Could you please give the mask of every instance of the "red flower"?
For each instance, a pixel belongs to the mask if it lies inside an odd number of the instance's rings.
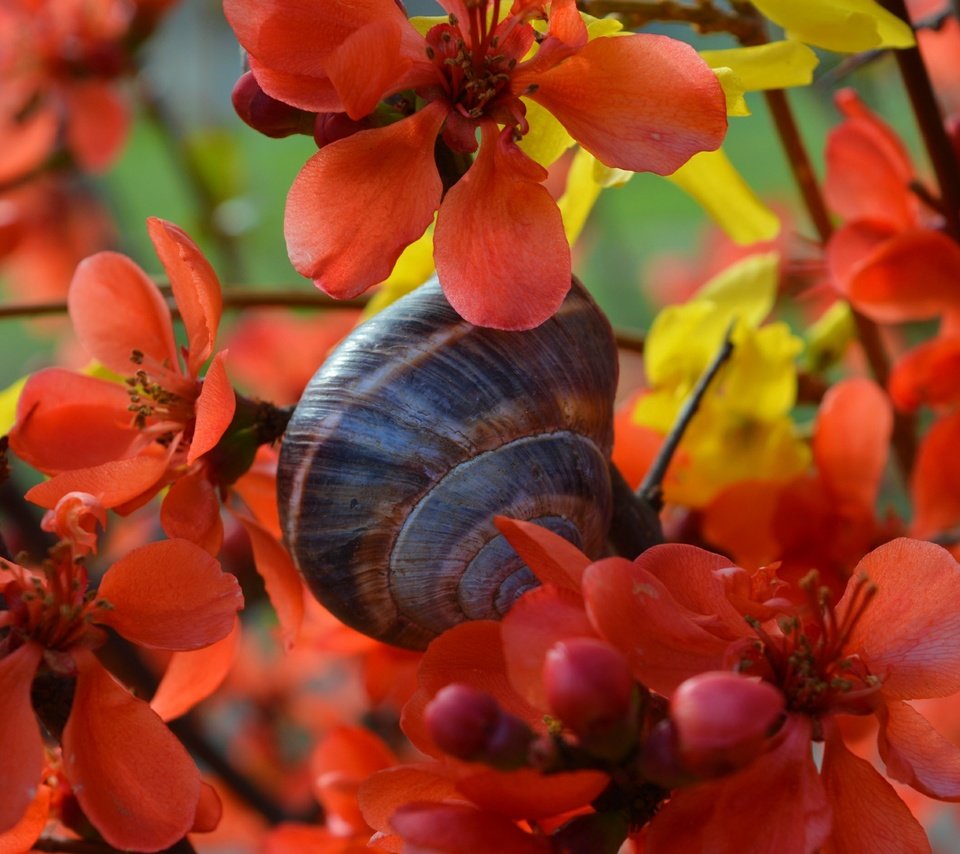
[[[50,509],[69,491],[93,493],[104,507],[128,511],[144,503],[166,485],[197,470],[200,458],[215,446],[232,419],[236,398],[223,368],[224,352],[216,353],[202,382],[198,373],[212,353],[221,311],[220,287],[214,272],[190,238],[180,228],[156,218],[148,222],[151,238],[166,271],[187,330],[187,342],[181,364],[168,305],[151,279],[126,256],[104,251],[87,259],[77,268],[68,298],[71,320],[81,344],[107,368],[126,378],[124,385],[51,367],[30,377],[19,400],[17,424],[11,434],[11,447],[24,461],[55,477],[28,492],[28,499]]]
[[[837,383],[825,394],[816,418],[812,446],[815,471],[788,482],[746,480],[725,489],[704,510],[702,529],[707,540],[745,566],[761,566],[779,561],[778,577],[794,585],[813,567],[817,567],[825,584],[839,597],[850,574],[864,553],[890,536],[876,518],[875,506],[887,460],[892,426],[892,410],[886,394],[873,382],[859,377]]]
[[[570,257],[558,209],[542,184],[547,171],[520,151],[515,142],[528,131],[525,98],[550,110],[582,146],[610,166],[669,175],[696,152],[718,148],[726,129],[724,98],[715,76],[689,46],[662,36],[638,35],[589,39],[572,0],[516,3],[501,21],[499,0],[470,3],[446,0],[450,20],[419,36],[392,0],[327,3],[294,11],[279,1],[225,0],[225,11],[266,94],[297,107],[322,113],[344,111],[354,120],[370,114],[381,99],[410,89],[426,106],[390,125],[361,131],[327,145],[310,159],[296,179],[287,200],[285,230],[290,257],[296,268],[333,296],[350,297],[387,278],[402,249],[422,234],[439,208],[435,237],[435,260],[440,281],[451,304],[469,321],[512,330],[537,326],[557,309],[570,285]],[[470,169],[445,193],[434,156],[435,138],[460,155],[476,152],[478,132],[481,147]],[[529,19],[543,16],[550,5],[550,27],[533,58],[525,59],[536,38]]]
[[[130,69],[131,47],[148,34],[169,2],[131,4],[125,0],[8,0],[0,10],[0,74],[5,82],[0,102],[0,182],[12,181],[40,167],[61,143],[81,169],[100,171],[112,163],[126,138],[130,120],[128,107],[113,82]]]
[[[232,629],[243,600],[235,578],[222,572],[219,563],[198,547],[184,540],[165,540],[137,548],[108,568],[97,590],[90,589],[85,568],[73,558],[68,547],[57,548],[39,572],[0,560],[0,581],[5,608],[0,613],[0,750],[4,758],[4,774],[0,786],[0,830],[15,826],[33,800],[42,772],[43,744],[34,709],[46,727],[62,743],[64,772],[84,813],[112,846],[140,851],[159,850],[175,843],[193,826],[202,797],[199,773],[188,753],[148,705],[117,683],[92,652],[107,639],[101,625],[144,647],[180,650],[201,648],[224,638]]]

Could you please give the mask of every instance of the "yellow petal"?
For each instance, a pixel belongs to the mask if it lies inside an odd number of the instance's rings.
[[[8,434],[14,425],[16,418],[16,411],[19,398],[27,377],[25,376],[15,381],[0,393],[0,437]]]
[[[745,87],[743,83],[737,75],[730,67],[712,67],[725,94],[727,114],[733,116],[747,116],[751,114],[744,97]]]
[[[721,149],[699,153],[667,178],[693,197],[716,223],[737,243],[746,244],[773,239],[779,231],[780,225],[778,217],[755,195]]]
[[[884,47],[910,47],[916,42],[910,26],[872,0],[777,0],[754,0],[754,4],[761,13],[785,29],[789,37],[837,52],[857,52]]]
[[[417,32],[426,37],[427,32],[435,26],[449,22],[448,16],[415,16],[409,18],[409,22]]]
[[[561,212],[566,238],[571,245],[576,241],[602,189],[601,185],[594,180],[593,169],[595,157],[583,149],[578,149],[569,170],[565,191],[558,201],[558,206]]]
[[[800,41],[786,40],[761,45],[723,50],[701,51],[700,55],[717,73],[723,86],[724,81],[719,72],[726,67],[739,80],[746,92],[806,85],[812,82],[814,69],[819,61],[815,53]]]
[[[421,285],[433,274],[435,267],[433,259],[433,235],[434,227],[432,224],[421,237],[406,247],[399,257],[391,274],[374,294],[364,309],[361,320],[365,320],[381,311],[389,305]]]
[[[619,34],[623,29],[623,23],[614,18],[598,18],[585,13],[581,12],[581,16],[586,26],[589,40],[596,38]]]
[[[522,151],[544,167],[548,167],[557,160],[564,151],[574,144],[574,140],[559,121],[545,108],[533,101],[522,99],[526,109],[526,117],[531,130],[517,143]]]
[[[803,348],[802,340],[793,335],[785,323],[774,323],[757,330],[740,327],[734,337],[734,353],[716,390],[723,397],[727,410],[749,420],[769,422],[786,416],[795,404],[797,387],[796,358]]]
[[[593,178],[601,187],[606,188],[622,186],[628,182],[636,173],[626,170],[614,167],[610,167],[604,164],[600,161],[594,158],[593,167]]]
[[[731,264],[698,289],[693,299],[712,302],[724,316],[724,323],[729,324],[731,318],[737,317],[749,326],[756,327],[766,318],[774,306],[778,283],[779,255],[776,251],[751,255]]]
[[[838,300],[813,324],[806,331],[806,350],[804,360],[805,368],[814,373],[820,373],[831,367],[842,358],[848,346],[856,337],[856,329],[849,304]]]
[[[644,345],[644,367],[649,385],[654,389],[669,388],[678,389],[681,396],[687,393],[719,350],[730,323],[730,315],[718,310],[713,303],[706,301],[693,301],[683,305],[669,306],[660,311],[651,325]]]

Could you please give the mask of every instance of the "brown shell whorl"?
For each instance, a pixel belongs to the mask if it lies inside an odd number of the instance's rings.
[[[315,596],[342,621],[373,637],[402,646],[422,649],[435,635],[464,619],[498,618],[535,579],[491,523],[496,513],[535,521],[561,534],[596,556],[603,550],[611,511],[608,462],[612,444],[612,408],[617,375],[616,348],[610,324],[577,282],[558,313],[538,328],[525,332],[505,332],[472,326],[453,312],[436,283],[428,283],[358,328],[336,350],[309,383],[283,437],[278,476],[279,505],[286,542]]]

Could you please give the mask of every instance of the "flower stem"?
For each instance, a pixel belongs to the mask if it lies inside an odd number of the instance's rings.
[[[689,425],[699,408],[707,389],[721,368],[732,355],[734,347],[732,340],[733,325],[725,335],[722,346],[697,382],[680,411],[670,431],[636,492],[637,496],[652,507],[658,510],[663,506],[663,495],[662,484],[671,461]]]
[[[955,239],[960,241],[960,165],[945,129],[943,120],[926,67],[918,46],[894,51],[897,63],[938,182],[947,232]],[[883,0],[882,6],[909,24],[910,19],[904,0]]]
[[[833,226],[811,162],[786,94],[781,90],[768,90],[764,94],[806,208],[822,243],[827,244],[833,232]],[[886,388],[890,374],[890,365],[878,325],[851,306],[851,310],[858,336],[872,374],[878,384]],[[895,412],[892,445],[904,482],[909,482],[916,453],[916,419],[912,415]]]

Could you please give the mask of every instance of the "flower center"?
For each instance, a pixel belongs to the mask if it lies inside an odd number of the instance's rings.
[[[89,580],[85,567],[73,559],[69,544],[61,544],[52,549],[49,558],[43,562],[39,572],[31,572],[17,565],[0,560],[0,568],[13,575],[1,589],[7,608],[0,625],[9,628],[8,636],[0,641],[0,647],[10,643],[11,638],[30,639],[48,650],[64,652],[83,642],[98,646],[102,634],[91,624],[98,612],[112,608],[109,602],[96,598],[96,591],[89,589]]]
[[[193,414],[192,404],[180,394],[170,390],[154,379],[144,368],[139,366],[134,374],[124,380],[131,401],[128,409],[133,415],[133,422],[138,429],[156,433],[155,439],[166,445]],[[135,365],[140,366],[144,364],[144,354],[136,349],[131,355],[131,360]]]
[[[534,42],[535,33],[526,21],[531,17],[542,12],[537,4],[500,20],[500,0],[467,0],[469,18],[465,23],[452,14],[448,23],[435,26],[426,35],[426,54],[436,67],[444,98],[464,117],[475,121],[490,115],[501,124],[518,125],[524,132],[523,108],[509,84],[514,69]]]
[[[876,592],[876,586],[864,576],[855,580],[849,604],[841,618],[836,612],[829,589],[819,584],[819,574],[813,570],[801,582],[813,620],[805,623],[795,616],[779,621],[782,635],[773,637],[755,620],[748,618],[761,641],[740,660],[740,669],[756,672],[756,667],[766,671],[764,676],[778,686],[785,696],[789,710],[817,717],[827,714],[869,714],[874,711],[881,682],[869,669],[858,653],[849,651],[848,646],[853,628],[862,616]]]

